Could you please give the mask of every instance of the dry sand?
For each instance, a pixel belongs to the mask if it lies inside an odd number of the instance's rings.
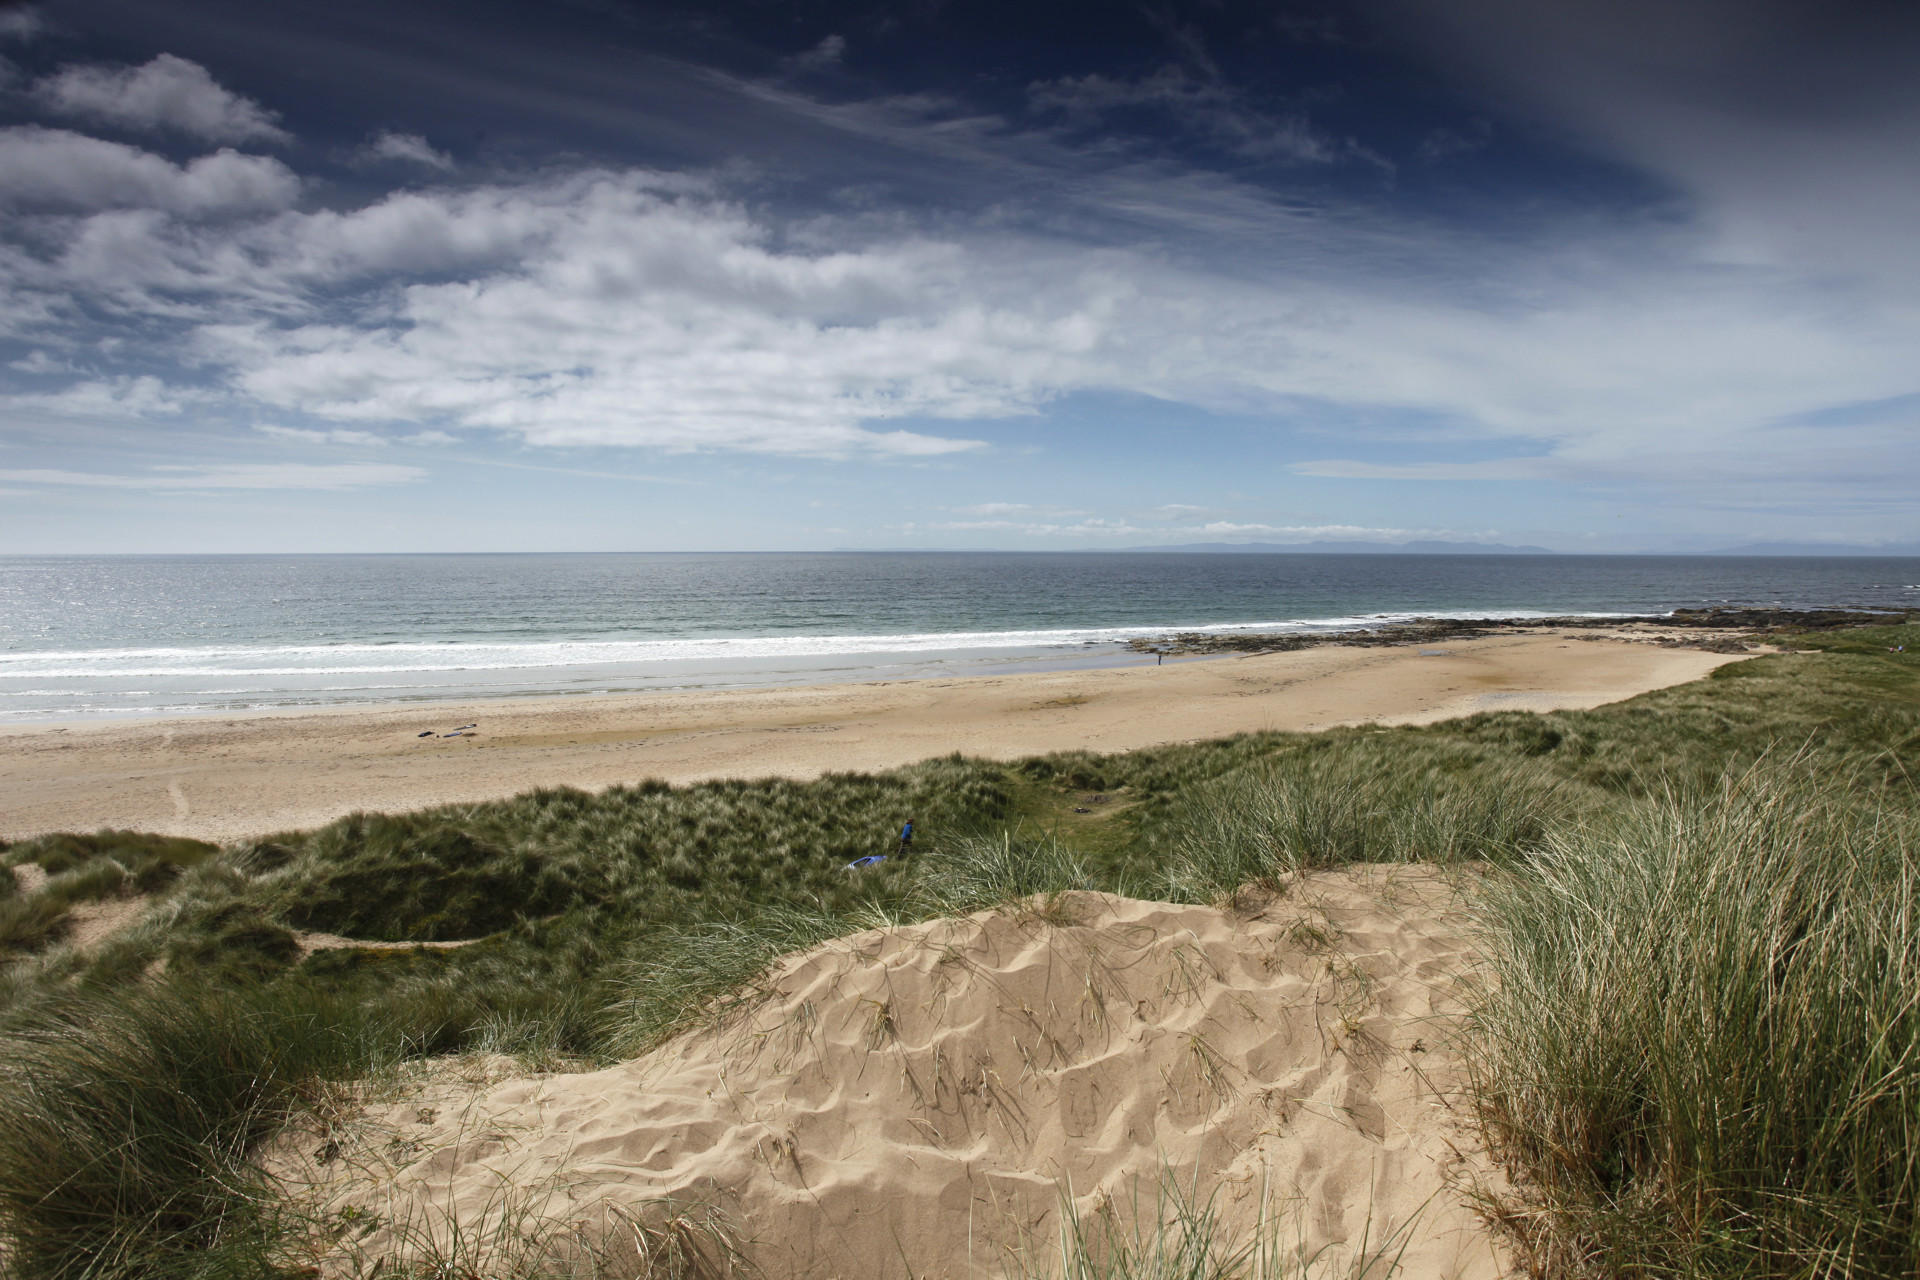
[[[1586,708],[1701,677],[1734,657],[1625,641],[1529,633],[1410,647],[1318,649],[1137,667],[799,687],[470,703],[17,727],[0,730],[0,839],[112,825],[227,841],[323,823],[357,809],[395,810],[498,798],[537,786],[565,784],[592,789],[653,777],[679,782],[726,776],[814,776],[826,771],[888,768],[955,751],[1001,759],[1074,748],[1115,751],[1257,730],[1307,730],[1360,722],[1421,723],[1482,711]],[[478,736],[418,738],[472,721]]]
[[[1377,1274],[1354,1254],[1398,1255],[1403,1276],[1468,1279],[1506,1274],[1496,1242],[1462,1194],[1492,1177],[1475,1144],[1460,1062],[1447,1046],[1459,1011],[1456,982],[1473,960],[1454,883],[1429,867],[1357,867],[1298,878],[1281,894],[1232,912],[1088,894],[1066,895],[1064,915],[1016,909],[851,936],[778,964],[760,1003],[725,1024],[692,1031],[641,1058],[592,1073],[489,1079],[484,1062],[442,1067],[323,1132],[305,1127],[270,1146],[264,1162],[333,1228],[315,1239],[327,1275],[341,1275],[395,1249],[396,1224],[448,1247],[452,1223],[475,1242],[512,1218],[510,1235],[598,1233],[627,1213],[647,1219],[664,1199],[717,1206],[751,1242],[747,1252],[768,1280],[953,1280],[1020,1273],[1014,1251],[1052,1247],[1069,1183],[1077,1215],[1152,1213],[1162,1171],[1217,1199],[1230,1228],[1249,1229],[1264,1198],[1284,1246],[1321,1259],[1313,1274]]]

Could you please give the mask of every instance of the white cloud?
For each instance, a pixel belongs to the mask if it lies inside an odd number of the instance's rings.
[[[646,174],[586,173],[558,185],[399,197],[355,214],[292,218],[267,231],[292,272],[349,278],[376,265],[466,267],[456,282],[405,285],[370,323],[228,324],[202,330],[201,352],[234,371],[234,385],[262,403],[345,422],[399,422],[491,428],[546,445],[638,445],[675,450],[714,448],[821,454],[861,451],[921,458],[977,448],[977,442],[874,424],[903,417],[960,419],[1025,414],[1054,394],[1093,335],[1080,296],[1042,305],[982,295],[967,286],[971,261],[954,245],[908,240],[844,251],[806,252],[771,247],[769,230],[723,200],[679,191]]]
[[[277,161],[225,152],[183,167],[132,148],[47,129],[0,130],[0,189],[75,209],[0,250],[5,322],[47,344],[98,340],[78,314],[121,315],[131,350],[151,359],[185,359],[245,411],[418,441],[462,430],[502,434],[536,444],[928,458],[982,447],[968,420],[1017,420],[1074,391],[1124,392],[1263,418],[1310,433],[1293,474],[1361,479],[1493,479],[1698,484],[1736,473],[1772,486],[1863,481],[1881,490],[1920,476],[1910,424],[1776,425],[1831,405],[1911,393],[1915,321],[1909,308],[1848,284],[1703,260],[1689,228],[1595,228],[1519,245],[1365,220],[1356,213],[1279,226],[1265,254],[1240,255],[1218,270],[1159,251],[1098,248],[988,227],[933,236],[855,221],[791,223],[748,211],[711,183],[665,173],[589,170],[468,188],[397,192],[358,209],[288,210],[298,180]],[[957,514],[1059,525],[1064,512],[983,509]],[[1231,202],[1219,234],[1232,243],[1249,213]],[[1422,442],[1418,459],[1383,451],[1394,437]],[[243,181],[214,182],[216,160],[233,167]]]
[[[153,416],[179,415],[189,404],[203,398],[203,394],[169,386],[157,377],[146,375],[134,377],[109,377],[82,381],[57,392],[0,396],[0,406],[17,414],[29,411],[61,418],[105,420],[130,420]]]
[[[997,531],[1015,532],[1028,537],[1065,537],[1069,538],[1137,536],[1164,533],[1164,529],[1133,526],[1124,522],[1092,519],[1069,525],[1039,521],[1025,521],[1008,519],[971,520],[912,523],[902,526],[903,531],[911,533],[922,531],[959,531],[964,532]]]
[[[362,164],[397,162],[415,164],[449,173],[457,167],[450,155],[431,146],[424,136],[383,131],[370,140],[356,155],[356,160]]]
[[[384,437],[374,432],[343,429],[321,431],[272,425],[256,425],[256,430],[271,437],[304,443],[384,446],[390,442]]]
[[[1023,515],[1031,517],[1057,517],[1087,514],[1083,511],[1055,506],[1038,506],[1022,503],[990,502],[946,508],[958,514],[988,517]]]
[[[70,66],[36,84],[35,95],[49,110],[139,130],[173,129],[210,142],[289,142],[291,137],[275,124],[275,115],[253,100],[225,89],[201,65],[165,52],[141,67]]]
[[[227,148],[179,166],[148,151],[63,130],[25,126],[0,129],[0,204],[85,211],[118,208],[150,208],[189,214],[269,210],[286,207],[298,195],[299,179],[284,165],[273,158],[245,155]]]
[[[8,367],[28,373],[41,374],[72,372],[74,367],[68,362],[55,359],[44,350],[36,349],[24,357],[10,362]]]
[[[422,478],[428,473],[417,467],[382,464],[307,465],[303,464],[210,464],[206,465],[154,467],[147,473],[133,475],[69,471],[57,469],[0,469],[0,480],[32,484],[162,491],[173,490],[343,490],[408,483]]]

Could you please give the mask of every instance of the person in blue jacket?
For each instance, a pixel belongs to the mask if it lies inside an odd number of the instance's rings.
[[[903,854],[909,852],[912,844],[914,823],[910,817],[905,823],[900,833],[899,852]]]

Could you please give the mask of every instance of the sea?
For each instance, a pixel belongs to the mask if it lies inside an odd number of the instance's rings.
[[[1336,554],[859,552],[744,554],[311,555],[0,557],[0,722],[248,711],[529,695],[602,694],[855,680],[885,680],[1152,662],[1125,642],[1182,631],[1316,634],[1411,618],[1658,614],[1687,606],[1920,608],[1920,559]]]

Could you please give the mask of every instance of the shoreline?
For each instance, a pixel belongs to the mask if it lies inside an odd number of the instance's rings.
[[[0,838],[18,839],[50,831],[125,827],[229,842],[324,823],[359,809],[394,811],[502,798],[534,787],[566,785],[592,790],[654,778],[681,784],[724,777],[814,777],[830,771],[886,769],[957,751],[998,760],[1072,749],[1114,752],[1264,730],[1308,731],[1361,723],[1423,723],[1486,711],[1583,709],[1698,678],[1742,656],[1588,631],[1531,629],[1422,645],[1312,648],[1115,667],[619,695],[578,695],[316,708],[0,727]],[[477,732],[457,738],[423,737],[471,722]]]
[[[42,713],[44,718],[0,719],[0,733],[98,725],[150,724],[168,720],[197,720],[364,713],[442,707],[483,708],[502,704],[667,697],[708,693],[739,693],[833,685],[889,683],[1059,671],[1090,670],[1151,665],[1151,657],[1115,641],[1111,647],[1080,653],[1029,653],[956,662],[952,667],[937,667],[930,662],[914,669],[898,663],[867,663],[838,676],[833,667],[807,671],[782,679],[566,691],[544,690],[491,693],[438,693],[423,685],[419,694],[378,699],[319,701],[238,707],[157,707]],[[1185,654],[1186,661],[1222,654]]]
[[[1189,660],[1338,646],[1371,648],[1556,630],[1737,653],[1782,631],[1830,630],[1920,615],[1912,610],[1845,608],[1795,609],[1719,606],[1657,614],[1606,613],[1475,615],[1469,612],[1356,618],[1344,629],[1293,630],[1281,623],[1219,624],[1143,631],[1130,637],[999,650],[928,648],[795,656],[801,666],[745,668],[729,679],[710,669],[706,678],[664,685],[664,671],[605,676],[609,688],[482,688],[424,683],[391,695],[337,698],[303,697],[290,687],[282,700],[231,706],[164,704],[97,709],[0,712],[0,730],[120,723],[158,723],[166,720],[321,714],[332,711],[363,712],[435,706],[476,707],[516,701],[631,697],[871,683],[1129,667],[1170,658]]]

